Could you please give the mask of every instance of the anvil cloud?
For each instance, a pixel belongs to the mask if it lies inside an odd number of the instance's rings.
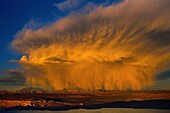
[[[126,0],[116,5],[112,5],[105,7],[99,6],[87,14],[79,14],[81,13],[71,14],[51,24],[35,30],[31,29],[24,29],[18,32],[12,42],[12,46],[24,56],[18,61],[22,65],[24,71],[27,76],[26,81],[27,84],[36,85],[46,88],[51,88],[55,90],[66,89],[76,89],[95,90],[99,89],[112,90],[125,90],[130,89],[137,90],[154,85],[154,75],[164,71],[170,68],[170,17],[169,12],[170,14],[169,0]]]

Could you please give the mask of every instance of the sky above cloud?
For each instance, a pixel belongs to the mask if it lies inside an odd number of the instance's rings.
[[[0,49],[1,74],[0,85],[10,86],[29,85],[40,86],[46,88],[51,88],[55,90],[67,88],[70,89],[103,89],[139,89],[151,87],[158,87],[164,89],[168,89],[168,86],[161,85],[162,81],[168,81],[169,77],[170,62],[169,61],[170,55],[168,52],[170,48],[169,38],[170,34],[169,11],[169,6],[170,2],[167,0],[162,1],[160,0],[151,1],[143,0],[139,1],[131,0],[109,0],[105,1],[101,0],[52,0],[39,2],[31,1],[21,1],[14,6],[8,8],[12,3],[12,1],[4,1],[1,14],[3,17],[1,20],[2,25],[1,30],[0,37],[8,37],[6,38],[2,38]],[[86,81],[90,81],[87,86]],[[19,82],[15,84],[17,80]],[[11,27],[9,28],[8,23]]]

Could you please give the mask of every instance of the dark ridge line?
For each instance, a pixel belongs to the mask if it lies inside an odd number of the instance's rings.
[[[1,109],[6,111],[15,110],[40,110],[44,111],[42,110],[58,111],[63,111],[75,109],[93,109],[110,108],[127,108],[144,109],[157,109],[166,110],[170,110],[170,100],[146,100],[142,101],[131,101],[127,102],[121,101],[114,102],[102,104],[88,105],[71,106],[67,105],[59,107],[55,106],[57,107],[35,107],[27,106],[29,107],[17,106],[9,108]]]

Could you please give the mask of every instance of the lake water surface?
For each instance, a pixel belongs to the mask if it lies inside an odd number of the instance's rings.
[[[36,111],[31,110],[27,110],[13,111],[2,111],[2,113],[4,112],[5,113],[170,113],[170,110],[166,110],[152,109],[141,109],[125,108],[103,108],[101,109],[88,110],[86,109],[79,109],[64,111],[44,111],[34,110]],[[1,110],[0,112],[1,113]]]

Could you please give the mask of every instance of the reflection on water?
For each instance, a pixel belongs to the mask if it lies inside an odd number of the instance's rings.
[[[166,110],[150,109],[140,109],[124,108],[104,108],[100,109],[91,110],[81,109],[72,110],[64,111],[40,111],[36,110],[38,111],[29,110],[13,111],[7,111],[4,113],[170,113],[170,110]],[[2,112],[1,110],[0,112]]]

